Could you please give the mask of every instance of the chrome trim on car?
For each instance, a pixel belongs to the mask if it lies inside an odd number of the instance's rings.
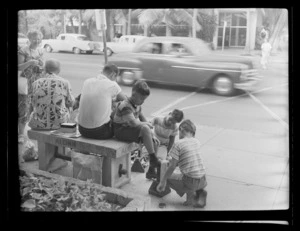
[[[123,67],[119,66],[118,69],[123,69],[136,70],[140,70],[140,68],[127,67]]]
[[[239,73],[242,71],[240,70],[236,71],[238,70],[221,69],[205,68],[199,68],[184,66],[172,66],[170,67],[181,68],[188,69],[201,70],[205,70],[218,71],[231,72],[235,72]]]

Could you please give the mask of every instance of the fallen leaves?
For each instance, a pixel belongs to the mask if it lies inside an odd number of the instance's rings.
[[[122,206],[110,203],[105,200],[105,194],[101,190],[97,188],[88,181],[83,185],[79,185],[63,180],[57,180],[25,173],[27,174],[20,176],[20,180],[22,201],[21,208],[25,211],[117,211],[123,208]]]

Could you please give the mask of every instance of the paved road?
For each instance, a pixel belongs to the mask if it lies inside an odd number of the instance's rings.
[[[241,130],[253,131],[265,133],[276,133],[283,127],[288,127],[288,70],[287,63],[283,61],[272,62],[268,70],[259,70],[263,78],[257,91],[250,95],[246,94],[240,94],[233,97],[221,97],[213,94],[206,90],[196,93],[194,88],[162,87],[155,85],[151,86],[151,95],[144,104],[144,112],[147,117],[151,117],[157,115],[164,115],[174,108],[184,109],[185,117],[191,119],[197,124],[202,125]],[[60,60],[62,64],[62,68],[61,75],[70,81],[75,96],[80,93],[83,81],[88,78],[93,77],[99,73],[104,62],[104,58],[102,54],[98,54],[86,55],[88,54],[75,55],[71,53],[45,53],[45,58],[51,57]],[[131,87],[121,86],[123,91],[130,96]],[[253,57],[258,59],[260,57]]]

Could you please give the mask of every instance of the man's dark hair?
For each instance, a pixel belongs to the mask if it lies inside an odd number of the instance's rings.
[[[106,64],[103,69],[103,72],[108,74],[115,73],[118,75],[119,75],[119,71],[118,67],[114,64]]]
[[[132,90],[132,92],[136,92],[144,96],[149,96],[150,94],[150,89],[148,85],[145,81],[141,80],[139,80],[133,85]]]
[[[173,115],[176,121],[176,122],[180,123],[182,120],[184,116],[184,115],[182,111],[178,109],[174,109],[172,112]]]

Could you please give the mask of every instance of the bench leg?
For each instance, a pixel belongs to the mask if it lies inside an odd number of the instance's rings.
[[[38,145],[39,165],[39,169],[45,171],[53,172],[67,165],[67,162],[61,159],[56,158],[55,155],[58,151],[58,147],[54,145],[47,143],[43,143],[39,141],[38,140]]]
[[[130,152],[122,157],[116,159],[112,158],[105,157],[103,158],[102,173],[102,184],[105,186],[109,187],[118,188],[124,185],[125,184],[130,182],[131,176],[131,157]],[[120,165],[122,165],[122,169],[127,171],[126,172],[126,173],[121,175],[120,177],[119,173],[119,169]]]
[[[47,171],[49,167],[51,162],[52,162],[55,157],[54,157],[57,147],[51,144],[45,143],[38,141],[38,146],[39,164],[39,169],[42,170]]]

